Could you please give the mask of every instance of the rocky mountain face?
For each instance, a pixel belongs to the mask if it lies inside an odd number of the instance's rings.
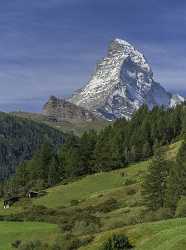
[[[93,113],[89,111],[84,108],[73,104],[63,99],[58,98],[54,96],[51,96],[46,104],[44,105],[43,110],[43,115],[47,116],[48,119],[52,121],[58,122],[69,121],[71,122],[76,121],[93,121],[97,119]]]
[[[143,104],[147,104],[150,109],[156,105],[161,106],[170,107],[184,101],[184,98],[178,95],[173,95],[165,90],[160,84],[154,81],[152,70],[143,54],[139,52],[136,48],[127,42],[119,39],[116,39],[110,44],[107,56],[98,64],[95,72],[86,86],[72,96],[68,101],[75,105],[86,109],[100,117],[108,120],[112,120],[123,117],[130,118],[135,111]],[[58,112],[65,109],[54,109]]]

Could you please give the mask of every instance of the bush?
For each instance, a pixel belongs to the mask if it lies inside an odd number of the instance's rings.
[[[57,244],[56,243],[50,246],[50,245],[40,242],[42,241],[35,240],[37,241],[31,241],[21,244],[18,249],[21,250],[62,250],[62,248]]]
[[[13,248],[19,249],[17,248],[21,245],[21,241],[19,240],[14,241],[12,244],[11,244]]]
[[[170,219],[172,216],[171,210],[168,208],[161,208],[157,210],[156,213],[156,220],[163,220]]]
[[[62,246],[62,250],[72,250],[79,249],[80,247],[88,245],[94,238],[93,236],[85,236],[82,238],[81,239],[77,238],[70,234],[63,234],[62,236],[61,234],[57,241],[58,245]]]
[[[79,201],[77,200],[71,200],[70,205],[73,206],[77,206],[79,203]]]
[[[106,241],[101,248],[101,250],[125,250],[132,249],[132,245],[130,244],[127,236],[118,234],[117,235],[115,234]]]
[[[58,224],[63,233],[67,232],[70,233],[74,233],[77,235],[82,234],[80,233],[85,234],[89,232],[97,232],[99,229],[101,225],[100,222],[100,218],[95,216],[96,215],[91,214],[91,211],[87,210],[77,209],[72,209],[74,210],[70,210],[68,214],[61,216],[59,221]]]
[[[126,190],[127,195],[131,195],[129,196],[136,194],[137,192],[136,188],[134,187],[129,186]]]
[[[175,215],[177,216],[175,217],[186,217],[186,197],[182,197],[178,202]]]
[[[126,179],[124,184],[127,186],[132,185],[136,183],[136,180],[130,179],[128,178]]]
[[[143,223],[144,218],[143,220],[144,211],[140,209],[138,210],[134,210],[134,212],[128,213],[125,218],[124,221],[126,225],[135,225],[141,223]]]
[[[88,234],[95,233],[99,232],[99,226],[98,224],[93,222],[89,222],[85,220],[80,220],[82,221],[77,221],[75,224],[74,228],[73,229],[74,234],[82,235],[83,234]]]
[[[119,207],[118,204],[117,200],[113,198],[111,198],[102,203],[97,205],[96,207],[93,207],[94,212],[98,212],[107,213],[112,211],[118,208]]]
[[[39,241],[31,241],[24,243],[20,245],[18,249],[21,250],[44,250],[44,246],[41,245],[43,244]],[[49,247],[45,246],[45,250],[49,249],[47,248]]]
[[[146,210],[144,217],[144,222],[148,222],[157,221],[169,219],[173,217],[173,216],[170,209],[168,208],[161,208],[156,211],[151,211],[147,212]]]

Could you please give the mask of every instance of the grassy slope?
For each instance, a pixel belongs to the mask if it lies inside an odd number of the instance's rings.
[[[42,240],[48,242],[53,241],[55,238],[58,230],[56,225],[44,223],[21,222],[0,222],[0,250],[7,250],[12,249],[10,244],[16,240],[23,240],[27,239],[32,240]]]
[[[121,169],[114,171],[103,173],[87,176],[79,180],[74,182],[67,185],[60,185],[53,188],[48,189],[48,194],[40,199],[35,199],[34,204],[39,205],[44,205],[53,208],[63,206],[69,206],[71,200],[78,200],[81,202],[92,203],[94,204],[99,199],[100,195],[102,200],[104,196],[114,195],[115,196],[122,191],[123,194],[128,189],[128,185],[125,185],[126,181],[130,180],[129,181],[139,186],[141,178],[144,174],[149,163],[149,161],[145,161],[139,163],[130,165],[128,168]],[[181,142],[177,142],[169,146],[169,147],[166,153],[168,159],[174,160]],[[120,175],[124,172],[124,176]]]
[[[114,233],[122,233],[128,235],[130,242],[136,247],[135,250],[181,250],[186,249],[186,219],[172,219],[174,220],[169,220],[153,223],[149,223],[141,224],[134,226],[127,227],[120,229],[105,232],[100,234],[96,236],[95,240],[88,246],[80,248],[82,250],[97,250],[101,246],[103,242],[107,239]]]
[[[100,195],[102,199],[102,197],[109,194],[119,190],[121,188],[125,188],[125,181],[128,179],[136,181],[136,179],[139,175],[138,174],[146,169],[148,162],[141,162],[143,163],[136,164],[126,169],[122,169],[106,173],[102,173],[89,176],[83,178],[78,181],[71,183],[67,185],[60,185],[53,188],[49,189],[47,195],[39,199],[35,199],[34,204],[40,205],[44,205],[52,208],[62,206],[70,206],[70,201],[75,199],[81,202],[85,202],[90,203],[92,199],[94,204],[95,199],[99,199]],[[124,178],[120,173],[125,173]]]
[[[177,220],[167,221],[159,223],[143,224],[130,227],[124,226],[130,224],[130,220],[138,217],[144,208],[141,199],[142,199],[140,191],[141,186],[140,184],[149,163],[149,161],[131,165],[127,168],[117,170],[106,173],[102,173],[84,177],[77,181],[70,183],[67,185],[60,185],[47,190],[48,194],[44,197],[33,199],[32,202],[35,205],[44,205],[51,208],[55,208],[64,206],[66,207],[70,207],[70,200],[79,200],[79,207],[82,208],[91,205],[96,205],[110,198],[114,198],[119,202],[120,207],[112,212],[101,215],[102,228],[101,229],[102,233],[96,237],[94,242],[90,246],[83,248],[89,250],[99,249],[97,248],[110,234],[112,228],[122,228],[121,231],[127,233],[134,244],[138,247],[137,250],[152,250],[156,249],[161,250],[181,249],[182,241],[185,243],[185,239],[181,231],[186,232],[186,220]],[[180,142],[170,145],[167,151],[167,158],[172,160],[175,159],[176,154],[180,145]],[[0,209],[0,215],[16,213],[22,210],[22,205],[17,204],[8,210]],[[171,248],[163,244],[168,244],[169,241],[166,243],[166,239],[170,240],[174,234],[174,242],[170,245],[178,244],[177,248]],[[156,243],[161,245],[156,248],[151,247]],[[2,233],[0,233],[0,240],[2,237]]]

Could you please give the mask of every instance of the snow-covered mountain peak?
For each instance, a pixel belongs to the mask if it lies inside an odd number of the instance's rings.
[[[118,39],[113,40],[109,46],[107,55],[101,62],[97,64],[96,70],[87,85],[79,92],[74,94],[69,100],[71,102],[87,109],[106,119],[111,120],[123,117],[130,118],[133,113],[143,104],[147,104],[151,108],[156,105],[163,105],[167,107],[171,106],[181,100],[180,98],[175,98],[169,93],[159,84],[154,81],[152,71],[144,55],[128,42],[117,38]]]
[[[151,72],[151,69],[146,59],[143,54],[136,49],[133,45],[126,41],[121,39],[116,38],[116,39],[112,41],[110,45],[109,50],[110,53],[114,53],[114,52],[123,54],[123,57],[130,57],[133,62],[144,68],[144,70]]]
[[[125,40],[124,40],[117,38],[113,40],[115,41],[114,42],[118,43],[122,45],[128,46],[132,46],[130,43]]]

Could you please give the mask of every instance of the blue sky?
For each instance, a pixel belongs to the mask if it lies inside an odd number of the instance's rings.
[[[155,80],[159,81],[166,89],[186,94],[186,0],[180,0],[178,1],[172,0],[63,0],[0,0],[0,110],[11,110],[20,109],[30,111],[37,111],[41,109],[42,105],[50,95],[65,96],[69,95],[75,90],[86,84],[94,70],[96,62],[105,55],[107,48],[109,42],[116,37],[127,40],[133,44],[144,53],[153,69]]]

